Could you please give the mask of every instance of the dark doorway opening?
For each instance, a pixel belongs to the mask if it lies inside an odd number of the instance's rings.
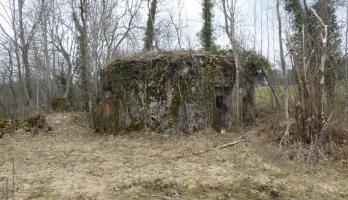
[[[228,112],[228,108],[226,104],[228,102],[225,102],[227,97],[223,94],[224,90],[224,88],[222,87],[216,92],[219,94],[216,94],[215,99],[215,107],[214,111],[213,128],[218,131],[220,131],[223,129],[225,129],[226,130],[228,122],[227,124],[227,122],[228,116],[227,118]]]
[[[216,96],[216,108],[221,109],[223,109],[224,105],[224,101],[222,100],[224,100],[223,96]]]

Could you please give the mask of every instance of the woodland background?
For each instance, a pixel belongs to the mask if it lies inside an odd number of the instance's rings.
[[[101,67],[112,59],[128,54],[146,51],[183,51],[202,50],[214,53],[228,53],[234,57],[237,70],[236,88],[240,88],[236,95],[236,123],[240,125],[243,89],[239,75],[242,70],[240,56],[245,51],[252,51],[266,58],[271,65],[266,82],[263,76],[256,79],[257,86],[272,86],[269,88],[257,88],[256,93],[256,109],[261,113],[282,113],[287,125],[285,136],[289,132],[292,121],[296,121],[298,132],[318,132],[334,114],[339,119],[343,119],[348,106],[347,21],[347,2],[336,0],[322,0],[314,1],[298,0],[284,1],[262,0],[245,1],[239,0],[206,0],[199,2],[200,7],[192,7],[192,3],[180,0],[175,1],[161,0],[79,0],[75,1],[65,0],[9,0],[1,2],[0,75],[1,94],[0,99],[0,116],[7,118],[16,119],[51,110],[57,98],[63,98],[70,109],[89,111],[96,107],[95,103],[100,95],[100,78],[99,74]],[[189,19],[186,11],[198,13],[202,18],[198,20]]]

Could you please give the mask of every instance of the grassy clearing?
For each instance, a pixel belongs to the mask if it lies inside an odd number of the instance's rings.
[[[17,199],[236,199],[240,200],[249,199],[348,199],[348,169],[337,166],[323,166],[307,169],[297,164],[282,159],[282,154],[274,147],[265,142],[252,131],[245,135],[249,143],[240,143],[232,147],[216,150],[215,146],[237,140],[238,134],[228,134],[222,135],[214,133],[208,130],[191,136],[161,136],[153,134],[143,135],[136,133],[125,136],[102,136],[93,134],[80,114],[67,114],[62,113],[48,116],[48,122],[54,131],[33,136],[21,133],[16,133],[10,136],[6,134],[0,142],[0,189],[4,189],[6,178],[11,184],[12,168],[11,155],[15,157],[16,179],[15,194]]]
[[[276,106],[276,101],[275,101],[272,93],[270,88],[268,87],[258,87],[257,89],[256,87],[255,97],[255,101],[257,113],[260,115],[267,113],[272,113],[274,109]],[[346,102],[346,96],[345,98],[346,91],[346,87],[345,89],[344,83],[339,83],[336,85],[335,92],[335,112],[339,114],[340,114],[345,110]],[[290,86],[289,89],[289,100],[290,108],[293,108],[295,103],[294,104],[295,100],[294,98],[297,91],[297,88],[294,86]],[[283,104],[283,100],[284,88],[283,86],[276,86],[275,89],[276,94],[281,105]]]

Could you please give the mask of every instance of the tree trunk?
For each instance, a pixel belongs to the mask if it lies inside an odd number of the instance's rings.
[[[81,56],[80,65],[80,70],[82,81],[83,99],[84,97],[85,102],[85,106],[89,106],[88,105],[90,98],[90,85],[91,87],[90,80],[90,69],[89,65],[88,46],[87,29],[87,25],[85,21],[80,35],[80,42],[79,40],[80,46],[80,52]]]
[[[32,94],[31,77],[31,71],[29,63],[29,46],[27,44],[23,44],[22,42],[23,47],[22,45],[21,49],[22,47],[22,56],[23,64],[25,71],[25,84],[28,95],[30,101],[32,101],[33,95],[32,97],[33,92]]]
[[[257,31],[256,27],[257,15],[257,4],[258,0],[254,0],[254,11],[253,18],[254,16],[253,23],[254,23],[253,26],[254,31],[253,46],[253,50],[256,51],[256,37]]]
[[[13,96],[13,101],[16,109],[18,107],[17,102],[17,95],[14,88],[13,81],[13,64],[12,53],[11,51],[7,52],[9,53],[9,64],[8,62],[9,66],[9,84],[11,91],[11,92]]]
[[[280,51],[281,67],[283,72],[284,82],[284,88],[285,86],[284,95],[284,110],[285,114],[286,126],[285,137],[288,137],[289,135],[290,123],[289,110],[288,105],[289,107],[289,103],[288,84],[286,68],[284,53],[282,38],[282,22],[280,12],[280,4],[279,0],[277,0],[276,5],[277,16],[278,22],[278,31]]]
[[[346,25],[345,42],[345,61],[346,77],[346,116],[347,116],[348,112],[348,1],[346,7],[347,11],[346,9]],[[346,117],[347,122],[348,124],[348,118]]]
[[[327,57],[327,49],[328,31],[328,27],[324,22],[322,19],[312,7],[311,9],[313,13],[320,23],[323,28],[321,33],[322,45],[322,53],[320,58],[319,73],[319,82],[316,89],[317,97],[318,101],[316,106],[317,110],[316,116],[317,118],[316,123],[316,127],[315,127],[318,131],[322,131],[323,125],[325,121],[325,117],[324,106],[325,100],[324,96],[325,90],[325,64]]]
[[[51,6],[53,11],[52,12],[51,22],[50,37],[51,41],[54,41],[54,31],[59,28],[58,27],[56,23],[57,23],[55,15],[56,15],[56,7],[55,0],[51,0],[52,5]],[[51,72],[50,72],[52,77],[56,77],[56,51],[54,43],[52,43],[52,57],[51,62],[52,60],[51,67]],[[54,78],[52,81],[53,85],[52,90],[52,95],[55,96],[57,91],[56,90],[56,81]]]
[[[48,8],[48,4],[46,0],[42,0],[43,15],[41,21],[42,27],[42,31],[44,44],[44,53],[45,61],[46,73],[47,89],[49,102],[52,98],[52,82],[50,74],[51,72],[51,66],[48,47],[48,30],[47,26],[49,22],[48,17],[49,19]]]
[[[154,28],[155,18],[157,7],[157,0],[152,0],[148,18],[147,25],[146,29],[144,43],[145,41],[144,49],[145,51],[149,51],[153,50],[153,44],[155,31]]]
[[[225,1],[227,0],[222,0],[223,11],[224,15],[225,25],[225,31],[229,39],[233,52],[234,60],[236,68],[236,82],[234,91],[235,93],[235,118],[236,124],[239,128],[241,125],[241,111],[240,113],[242,106],[239,104],[241,103],[240,96],[240,74],[241,68],[239,58],[239,51],[235,36],[235,23],[236,19],[235,6],[235,1],[230,2],[230,7],[228,7],[229,4]]]
[[[18,79],[20,86],[20,90],[24,95],[27,100],[29,99],[27,93],[25,89],[25,86],[23,82],[22,75],[21,63],[20,58],[21,60],[20,55],[19,51],[20,51],[19,47],[18,38],[17,28],[16,21],[16,4],[15,6],[16,1],[12,1],[12,9],[13,7],[12,16],[12,23],[14,39],[15,55],[17,65],[17,69]]]
[[[261,27],[260,34],[261,39],[260,44],[261,42],[260,47],[261,45],[260,49],[261,53],[260,51],[261,56],[263,53],[263,8],[264,10],[263,6],[263,2],[264,4],[263,0],[259,0],[261,1],[260,4],[260,29]]]
[[[56,48],[60,51],[64,58],[66,62],[68,67],[65,79],[66,79],[66,85],[63,97],[67,100],[70,94],[72,80],[72,76],[73,66],[70,55],[64,47],[60,38],[58,38],[56,39],[57,43],[54,43]]]
[[[79,49],[80,53],[79,58],[79,70],[81,77],[81,84],[83,102],[83,108],[85,111],[89,111],[89,107],[91,95],[91,87],[90,80],[91,76],[90,67],[88,46],[87,15],[88,17],[87,8],[87,4],[88,4],[87,0],[80,0],[79,3],[79,15],[78,17],[74,9],[73,12],[73,18],[74,22],[79,34]]]
[[[202,6],[202,10],[203,26],[200,33],[201,38],[201,43],[204,50],[208,52],[214,50],[215,46],[214,44],[213,31],[212,21],[213,15],[213,5],[211,0],[203,0]]]
[[[25,38],[25,34],[23,16],[23,5],[24,1],[22,0],[18,0],[19,24],[19,37],[21,44],[21,54],[23,65],[25,72],[25,86],[24,88],[28,96],[28,98],[26,104],[29,105],[29,104],[32,100],[32,96],[31,77],[31,70],[29,64],[29,45]]]

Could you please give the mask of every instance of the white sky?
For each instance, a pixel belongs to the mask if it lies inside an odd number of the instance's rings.
[[[270,53],[273,57],[273,48],[276,52],[278,48],[278,40],[276,27],[277,23],[275,20],[275,13],[274,0],[238,0],[237,33],[240,41],[248,48],[253,48],[254,40],[254,16],[255,4],[256,6],[256,28],[257,32],[256,37],[256,50],[261,51],[261,45],[263,54],[267,55],[267,50],[268,44],[267,40],[269,39],[269,45]],[[200,31],[202,24],[200,21],[202,21],[201,16],[201,0],[184,0],[185,8],[185,15],[187,16],[190,28],[190,32],[196,33]],[[216,1],[214,9],[214,26],[216,29],[215,35],[216,39],[216,43],[222,47],[229,47],[228,41],[224,33],[221,28],[224,24],[223,16],[222,15],[220,5],[220,0],[214,0]],[[269,21],[267,26],[267,20],[266,10],[268,10],[268,15]],[[275,46],[273,47],[273,39],[275,42]],[[269,38],[266,36],[268,31]],[[263,16],[261,20],[261,18],[261,11]],[[273,28],[275,32],[273,37]]]
[[[278,36],[278,29],[277,31],[278,23],[276,17],[276,13],[275,0],[237,0],[238,6],[237,27],[239,40],[248,48],[252,50],[254,42],[254,12],[256,7],[256,50],[266,56],[269,48],[269,57],[272,61],[274,54],[277,58],[279,53]],[[190,31],[196,33],[200,31],[202,23],[201,15],[201,0],[182,0],[186,6],[184,12],[189,20]],[[214,15],[215,13],[214,21],[214,25],[217,28],[224,23],[220,7],[221,0],[215,0]],[[345,8],[340,8],[337,12],[338,21],[342,28],[342,40],[344,40],[344,35],[346,19],[346,12]],[[223,47],[228,47],[228,41],[225,35],[221,30],[217,30],[215,34],[217,44]],[[285,31],[289,30],[290,25],[285,15],[283,17],[283,30]],[[267,14],[268,16],[268,25],[267,22]]]
[[[246,48],[252,49],[254,41],[254,11],[256,7],[256,14],[257,18],[256,25],[256,50],[267,56],[269,50],[269,57],[272,61],[274,55],[278,58],[278,49],[277,24],[275,12],[275,0],[238,0],[237,33],[238,38]],[[182,15],[183,23],[188,27],[184,30],[184,34],[189,34],[193,41],[197,46],[199,43],[199,39],[196,34],[200,31],[202,25],[201,12],[202,14],[201,1],[203,0],[180,0],[183,4],[183,11]],[[222,47],[229,47],[228,41],[224,33],[221,28],[224,22],[220,7],[220,0],[215,0],[214,9],[214,26],[216,29],[215,33],[216,43]],[[160,0],[159,11],[168,11],[173,13],[178,12],[177,0]],[[343,25],[346,19],[346,13],[343,8],[337,12],[339,22]],[[288,25],[285,16],[283,18],[284,31]],[[0,18],[0,24],[7,26],[4,20]],[[0,5],[0,15],[5,13],[3,11]],[[4,3],[8,0],[0,0],[0,3]],[[268,14],[269,21],[267,25],[267,16]]]

